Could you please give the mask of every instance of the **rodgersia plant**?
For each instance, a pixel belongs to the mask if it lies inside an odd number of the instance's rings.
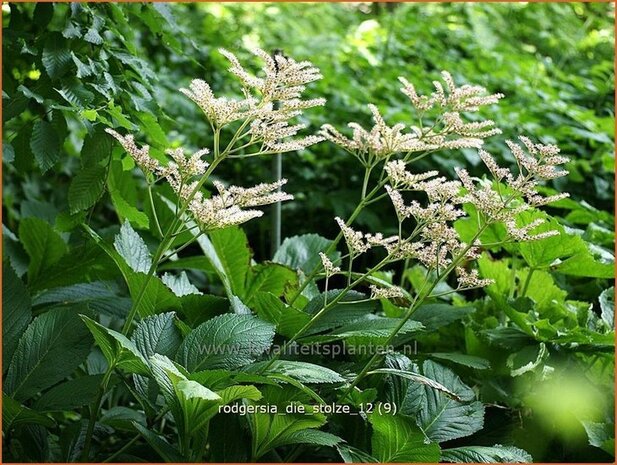
[[[144,173],[159,241],[154,257],[140,270],[144,275],[120,334],[113,336],[126,350],[131,350],[125,337],[131,335],[142,300],[148,297],[149,281],[156,277],[161,264],[201,237],[221,229],[241,224],[264,214],[258,207],[293,199],[292,195],[280,191],[286,180],[249,187],[231,186],[210,179],[217,166],[227,159],[270,155],[301,150],[326,139],[358,159],[365,171],[357,208],[346,218],[335,217],[341,232],[314,260],[315,268],[299,272],[294,285],[267,297],[269,324],[278,324],[276,313],[288,312],[295,320],[284,333],[282,349],[244,374],[247,381],[258,383],[274,372],[277,382],[295,382],[287,370],[277,371],[287,349],[317,331],[321,320],[340,305],[372,300],[392,300],[402,311],[395,325],[388,326],[381,345],[387,348],[407,326],[418,307],[445,292],[436,293],[439,284],[449,280],[452,286],[446,293],[467,291],[490,285],[492,280],[482,277],[475,265],[483,247],[543,239],[557,233],[553,231],[534,232],[543,219],[524,222],[524,212],[560,199],[568,194],[545,197],[538,191],[543,182],[568,174],[558,167],[568,161],[555,146],[535,143],[527,137],[520,137],[520,143],[507,142],[516,163],[516,170],[500,166],[482,147],[485,139],[501,133],[493,121],[480,119],[478,112],[483,107],[497,104],[504,95],[488,93],[482,86],[456,85],[450,73],[444,72],[430,95],[419,95],[413,85],[402,77],[402,92],[409,100],[410,122],[389,125],[375,105],[368,105],[375,124],[369,130],[350,122],[350,133],[325,124],[318,135],[298,136],[305,126],[294,122],[305,110],[325,104],[324,98],[304,99],[305,86],[321,78],[320,71],[308,62],[255,51],[264,64],[257,76],[247,71],[232,52],[220,50],[231,64],[229,71],[239,80],[242,98],[216,97],[207,82],[195,79],[182,92],[199,106],[212,129],[213,145],[188,155],[183,148],[168,149],[164,160],[151,155],[148,145],[138,146],[133,137],[108,129]],[[167,407],[157,416],[158,420],[170,410],[178,426],[179,448],[185,458],[201,460],[206,452],[209,420],[214,414],[209,402],[227,403],[240,399],[258,400],[260,392],[238,384],[215,393],[194,380],[209,379],[207,373],[191,377],[189,365],[183,368],[158,354],[135,362],[137,392],[144,393],[143,375],[148,372],[160,386]],[[455,151],[462,148],[476,149],[487,169],[486,176],[477,179],[463,169],[456,169],[457,179],[449,179],[437,171],[417,172],[414,163],[438,151]],[[333,396],[340,403],[357,402],[361,384],[367,376],[378,373],[385,355],[378,351],[343,376],[328,370],[329,382],[340,383]],[[387,197],[391,201],[392,217],[398,225],[396,234],[357,231],[352,224],[363,210]],[[168,183],[175,195],[172,221],[163,227],[153,201],[152,187],[157,183]],[[424,282],[409,289],[402,278],[397,286],[379,278],[379,273],[395,265],[405,271],[416,266],[423,267]],[[90,415],[82,460],[87,460],[102,397],[115,365],[111,362]],[[252,459],[257,460],[268,451],[258,439],[258,417],[251,417],[253,437]],[[475,223],[473,235],[462,237],[454,223],[466,217]],[[358,257],[375,252],[378,262],[367,270],[357,271]],[[415,374],[405,374],[414,380],[456,397],[442,385]],[[211,331],[215,337],[219,330],[209,321],[190,332]],[[344,289],[329,289],[333,277],[343,277]],[[495,230],[499,242],[485,243],[485,231]],[[340,444],[330,436],[318,437],[320,445]],[[189,231],[192,238],[179,246],[174,240]],[[241,302],[236,312],[246,317],[252,310]],[[315,304],[316,285],[322,281],[324,292]],[[342,242],[346,251],[341,256],[334,253]],[[200,292],[189,283],[184,283],[189,293]],[[311,312],[303,311],[312,296]],[[324,400],[311,390],[313,399]],[[185,333],[191,329],[181,325]]]

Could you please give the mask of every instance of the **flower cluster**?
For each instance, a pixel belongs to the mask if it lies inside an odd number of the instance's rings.
[[[404,298],[405,294],[404,290],[399,287],[395,286],[389,287],[379,287],[374,285],[370,285],[371,294],[370,297],[372,299],[389,299]]]
[[[287,200],[293,199],[292,195],[279,191],[280,187],[286,183],[286,178],[274,183],[263,183],[250,188],[244,188],[237,186],[226,187],[220,182],[213,183],[219,194],[206,199],[200,191],[195,192],[192,199],[188,198],[188,208],[202,230],[214,230],[240,224],[263,215],[263,211],[252,209],[250,207],[262,206]]]
[[[431,96],[419,96],[413,85],[403,78],[399,78],[403,84],[402,92],[408,96],[417,113],[421,115],[437,106],[441,111],[435,118],[434,124],[425,127],[411,126],[407,128],[403,123],[398,123],[393,126],[388,126],[376,106],[371,104],[369,106],[375,124],[369,131],[357,123],[348,123],[353,132],[351,138],[344,135],[332,126],[328,124],[322,126],[321,136],[341,147],[355,156],[367,167],[398,153],[409,154],[420,152],[428,152],[444,149],[477,148],[482,146],[485,138],[502,133],[499,129],[494,127],[494,122],[489,120],[474,122],[464,122],[460,112],[477,112],[481,106],[497,103],[503,96],[502,94],[487,95],[487,90],[480,86],[465,85],[457,87],[449,73],[443,71],[442,75],[446,88],[438,81],[433,82],[436,90]]]
[[[242,120],[245,132],[240,136],[250,138],[244,146],[261,144],[260,153],[279,153],[300,150],[323,140],[323,137],[314,135],[293,139],[306,125],[289,123],[292,119],[302,114],[304,110],[325,104],[325,98],[307,99],[302,98],[306,85],[321,78],[319,70],[307,61],[298,62],[280,54],[270,55],[259,48],[252,52],[264,62],[260,75],[255,75],[246,70],[235,55],[221,48],[220,53],[228,59],[231,65],[228,71],[240,80],[244,97],[240,99],[232,99],[225,97],[216,97],[207,83],[201,79],[193,80],[188,89],[180,90],[200,107],[214,128],[220,128],[235,121]]]
[[[484,287],[493,284],[495,281],[492,279],[483,279],[479,277],[479,273],[477,269],[473,269],[469,271],[462,267],[456,267],[457,280],[458,284],[457,290],[465,290],[475,288]]]
[[[328,257],[327,255],[322,252],[318,252],[325,272],[326,277],[329,277],[335,274],[340,273],[341,270],[340,267],[336,267]]]

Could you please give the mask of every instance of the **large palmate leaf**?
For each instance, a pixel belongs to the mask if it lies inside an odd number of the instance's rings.
[[[525,451],[512,446],[494,445],[496,446],[467,446],[443,450],[442,453],[442,461],[454,463],[529,463],[533,461],[532,457]]]
[[[484,415],[484,408],[481,402],[475,401],[475,394],[473,390],[463,383],[454,372],[434,362],[428,360],[423,363],[421,374],[445,387],[456,396],[448,395],[428,385],[424,386],[411,385],[401,410],[404,414],[415,415],[419,426],[430,439],[437,442],[442,442],[470,435],[478,431],[483,427]]]
[[[27,327],[32,317],[30,296],[24,284],[18,277],[8,261],[3,261],[2,284],[2,340],[3,372],[7,369],[14,351],[17,346],[19,339]]]
[[[270,347],[274,334],[274,325],[270,324],[250,315],[224,314],[205,322],[189,333],[183,342],[178,352],[177,359],[185,368],[191,372],[207,369],[224,368],[230,369],[239,367],[249,364]]]
[[[87,329],[74,311],[70,309],[53,309],[36,318],[28,327],[20,339],[8,369],[4,384],[4,392],[17,400],[23,401],[30,398],[42,390],[53,385],[73,372],[85,359],[90,350],[92,339]]]
[[[420,462],[429,463],[438,462],[440,458],[440,449],[438,443],[426,443],[425,436],[412,419],[400,416],[373,414],[369,415],[369,420],[373,428],[372,441],[372,455],[383,463],[401,463]]]

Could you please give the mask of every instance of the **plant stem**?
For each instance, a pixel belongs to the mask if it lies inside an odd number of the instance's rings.
[[[524,297],[526,294],[531,281],[532,276],[536,269],[535,267],[530,267],[530,268],[525,281],[523,287],[521,291],[521,297]]]
[[[88,461],[90,452],[90,448],[96,420],[98,417],[102,399],[104,395],[109,381],[115,367],[115,360],[114,363],[110,363],[105,373],[102,381],[99,387],[99,391],[95,400],[90,407],[90,415],[84,441],[84,445],[81,456],[81,461],[84,462]]]

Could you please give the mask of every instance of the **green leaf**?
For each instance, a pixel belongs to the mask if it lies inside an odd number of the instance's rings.
[[[599,297],[599,301],[601,310],[601,317],[603,321],[605,321],[610,328],[615,329],[615,291],[614,287],[610,287],[602,292]]]
[[[23,401],[29,399],[42,390],[53,385],[70,374],[84,361],[90,350],[92,341],[87,329],[80,320],[76,313],[69,309],[53,309],[36,318],[28,327],[20,339],[8,369],[4,384],[4,392],[17,400]]]
[[[90,133],[86,135],[81,151],[81,158],[83,166],[88,166],[93,165],[109,158],[112,151],[112,141],[108,134],[104,132],[103,128],[99,125]]]
[[[257,460],[269,451],[273,449],[284,445],[296,443],[298,432],[319,427],[325,423],[325,417],[320,414],[288,414],[284,415],[274,414],[257,413],[248,415],[249,424],[252,435],[252,440],[253,460]],[[308,407],[307,411],[312,411]]]
[[[491,447],[487,446],[467,446],[443,450],[442,453],[442,461],[454,463],[529,463],[533,462],[533,458],[525,451],[512,446],[495,445]]]
[[[449,397],[458,400],[462,400],[456,392],[454,392],[447,387],[435,380],[414,372],[388,368],[382,368],[374,370],[367,373],[368,375],[375,374],[387,374],[400,377],[411,380],[413,382],[436,390],[446,394]]]
[[[598,447],[614,457],[615,453],[615,440],[614,435],[615,431],[614,424],[610,423],[601,423],[586,421],[582,421],[583,425],[588,436],[589,444],[595,447]]]
[[[4,142],[2,144],[2,161],[5,163],[12,163],[15,159],[15,151],[12,145],[8,143]]]
[[[274,326],[250,315],[225,314],[216,317],[202,324],[192,331],[185,339],[178,352],[177,359],[190,373],[206,369],[224,368],[228,369],[237,368],[249,364],[270,347],[274,336]]]
[[[68,197],[68,201],[71,213],[73,214],[90,208],[99,200],[104,190],[106,169],[99,165],[93,165],[82,168],[75,176],[72,180],[69,188]]]
[[[246,236],[241,229],[235,227],[214,231],[209,234],[209,238],[204,236],[200,237],[198,241],[205,255],[209,259],[218,275],[225,287],[228,297],[237,296],[241,296],[245,294],[245,284],[247,275],[250,265],[251,253]]]
[[[132,335],[131,339],[141,354],[147,359],[156,354],[161,354],[169,357],[173,357],[177,351],[182,341],[181,335],[174,323],[175,313],[169,312],[147,317],[140,321]]]
[[[201,292],[192,284],[190,282],[186,273],[187,272],[182,271],[178,276],[169,273],[165,273],[160,280],[178,297],[183,297],[189,295],[201,295]]]
[[[374,457],[361,450],[345,444],[340,444],[336,446],[338,451],[345,463],[378,463],[379,461]]]
[[[351,323],[372,313],[377,309],[377,302],[373,300],[367,300],[365,294],[353,290],[347,292],[340,300],[325,313],[320,318],[306,333],[306,336],[318,333],[326,330],[338,328],[348,323]],[[313,315],[323,308],[326,301],[326,295],[322,294],[310,300],[303,310],[306,314]],[[343,290],[336,290],[328,291],[327,296],[327,302],[331,302]]]
[[[131,302],[129,298],[119,296],[120,291],[115,282],[109,282],[98,281],[90,283],[81,283],[64,287],[58,287],[38,294],[33,303],[36,306],[40,305],[61,303],[62,304],[78,304],[85,305],[90,309],[98,313],[104,313],[118,317],[125,317],[131,306]]]
[[[38,411],[46,412],[55,411],[66,411],[73,410],[92,403],[96,397],[100,388],[103,377],[103,374],[82,376],[62,383],[55,386],[41,396],[34,404],[33,408]]]
[[[421,322],[427,332],[432,332],[439,328],[447,325],[461,319],[475,311],[475,307],[457,307],[445,304],[427,304],[419,307],[414,313],[411,320]]]
[[[309,274],[312,270],[321,265],[319,256],[319,252],[325,252],[327,248],[331,245],[332,241],[315,234],[307,234],[299,236],[295,236],[285,239],[273,257],[273,261],[282,264],[286,265],[293,269],[301,269],[305,274]],[[340,256],[340,252],[334,252],[328,255],[333,262],[337,262]]]
[[[67,47],[68,43],[59,33],[51,33],[47,39],[44,46],[41,59],[46,71],[50,78],[54,79],[60,77],[67,69],[72,60],[71,54],[69,48]]]
[[[122,334],[105,327],[84,315],[80,315],[82,319],[94,337],[110,366],[116,366],[130,373],[143,374],[148,374],[149,372],[146,359],[141,354],[134,343],[127,338]]]
[[[486,359],[475,356],[465,354],[457,353],[449,352],[451,353],[433,353],[427,354],[431,357],[449,361],[454,363],[472,368],[484,370],[490,368],[490,362]]]
[[[3,430],[6,434],[13,427],[26,424],[38,424],[50,428],[54,426],[54,421],[50,418],[40,413],[21,405],[19,402],[4,394],[2,395],[2,422]]]
[[[5,372],[11,360],[20,338],[30,322],[32,317],[30,296],[24,284],[18,277],[8,261],[3,261],[2,284],[2,340],[3,372]]]
[[[372,455],[382,463],[409,463],[413,462],[434,463],[440,461],[440,449],[437,443],[426,443],[424,434],[412,420],[401,416],[381,415],[375,413],[368,416],[373,429],[372,440]]]
[[[126,201],[119,190],[110,190],[112,201],[117,213],[121,220],[127,220],[135,224],[141,228],[145,229],[149,228],[149,220],[148,216]]]
[[[30,148],[34,156],[42,171],[45,172],[55,165],[60,157],[60,141],[54,127],[48,121],[39,120],[34,123],[30,144]]]
[[[129,222],[125,221],[122,226],[119,234],[115,236],[114,245],[115,249],[124,259],[131,269],[135,272],[148,273],[152,265],[152,261],[150,253],[145,243],[138,233],[134,231]]]
[[[262,362],[256,363],[244,368],[244,371],[266,375],[273,373],[281,374],[292,378],[303,383],[338,383],[346,381],[338,373],[326,367],[305,362],[298,361],[278,360],[270,365],[267,370],[262,372],[263,368],[270,362]]]
[[[166,441],[162,436],[157,434],[144,426],[136,422],[132,422],[135,428],[144,438],[152,448],[165,462],[174,463],[182,463],[186,461],[179,451]]]
[[[475,392],[462,382],[454,372],[428,359],[422,366],[422,375],[442,385],[455,394],[460,401],[453,398],[429,386],[423,386],[418,389],[410,388],[403,405],[402,412],[410,415],[415,413],[419,426],[432,441],[441,442],[468,436],[478,431],[483,427],[484,415],[484,408],[481,402],[475,401]],[[413,406],[410,411],[405,408],[405,404]]]
[[[252,267],[248,276],[245,296],[241,296],[245,300],[247,305],[251,306],[255,295],[260,292],[264,292],[272,294],[278,297],[282,296],[286,288],[290,286],[297,286],[298,281],[296,272],[285,266],[273,263],[266,263],[257,265]]]
[[[549,353],[544,343],[533,345],[529,345],[517,352],[511,354],[508,358],[506,363],[511,372],[511,376],[515,377],[534,370],[540,366],[549,357]]]

